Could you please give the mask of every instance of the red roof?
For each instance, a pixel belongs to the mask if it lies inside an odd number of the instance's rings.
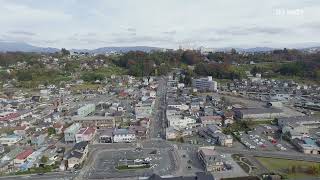
[[[90,127],[88,128],[87,128],[85,132],[83,133],[87,135],[88,134],[93,134],[95,131],[95,129]]]
[[[15,112],[6,114],[5,115],[0,117],[0,121],[7,121],[13,119],[14,119],[20,116],[20,115],[21,114]]]
[[[59,123],[56,123],[52,126],[55,128],[61,128],[63,125]]]
[[[17,126],[13,129],[18,130],[26,130],[27,126]]]
[[[27,158],[27,157],[33,153],[33,150],[32,149],[28,149],[22,152],[16,156],[16,159],[23,160]]]
[[[93,134],[95,131],[95,129],[90,127],[86,127],[88,128],[84,128],[80,129],[80,131],[76,134],[85,134],[83,135]]]

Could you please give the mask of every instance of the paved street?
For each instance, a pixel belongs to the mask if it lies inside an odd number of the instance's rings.
[[[161,79],[159,82],[157,93],[157,96],[154,108],[153,115],[154,118],[153,119],[151,122],[150,131],[150,137],[153,138],[159,138],[159,134],[161,138],[165,138],[165,131],[166,125],[164,120],[165,118],[165,114],[166,104],[165,99],[166,101],[166,85],[167,81],[165,78],[161,78]]]
[[[215,148],[218,152],[230,154],[241,154],[251,156],[265,157],[276,158],[280,158],[292,160],[298,160],[314,162],[320,162],[320,158],[318,155],[304,154],[297,152],[276,151],[265,151],[255,150],[251,150],[236,148],[232,148],[219,146],[215,146]],[[199,146],[191,144],[178,144],[180,149],[191,149],[196,150]]]
[[[0,177],[0,180],[32,180],[30,179],[35,180],[70,180],[74,178],[76,174],[74,174],[67,172],[59,172],[55,173],[48,173],[41,175],[26,175],[12,176],[8,176]]]

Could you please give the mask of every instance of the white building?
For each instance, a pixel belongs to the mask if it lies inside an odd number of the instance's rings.
[[[82,107],[77,110],[77,115],[80,116],[84,117],[87,116],[95,111],[95,104],[88,104]]]
[[[22,140],[22,137],[21,136],[13,135],[8,135],[10,136],[2,137],[0,138],[0,142],[1,144],[10,146],[15,144],[21,140]]]
[[[204,91],[217,91],[217,86],[218,86],[216,81],[213,81],[212,76],[209,76],[205,78],[193,79],[192,83],[193,87],[197,89],[197,90]]]
[[[136,140],[136,136],[135,133],[127,129],[115,129],[113,132],[113,142],[132,142]]]
[[[191,117],[175,116],[169,116],[167,117],[169,125],[170,126],[175,127],[181,129],[187,128],[196,123],[196,119]]]
[[[152,111],[152,104],[148,103],[141,103],[141,102],[135,105],[135,113],[137,121],[139,119],[149,118],[148,119],[151,117]]]

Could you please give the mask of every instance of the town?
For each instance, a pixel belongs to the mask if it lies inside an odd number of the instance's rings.
[[[7,179],[14,179],[22,175],[27,175],[35,179],[67,178],[72,179],[173,179],[177,177],[186,177],[214,179],[242,178],[247,179],[272,178],[283,178],[293,176],[297,173],[313,176],[318,176],[317,165],[320,161],[320,121],[319,117],[320,97],[320,86],[314,84],[310,85],[296,82],[292,80],[280,80],[264,78],[261,73],[252,74],[252,71],[245,71],[247,77],[226,82],[219,82],[211,76],[193,77],[187,81],[188,72],[181,68],[172,68],[168,75],[135,77],[130,75],[111,75],[102,79],[93,79],[92,85],[85,82],[84,77],[61,84],[40,84],[31,91],[13,90],[17,88],[9,81],[3,85],[4,92],[0,98],[1,108],[0,118],[1,126],[1,174]],[[84,67],[111,67],[94,54],[71,54],[63,56],[75,59],[86,57],[96,59],[92,65],[80,64]],[[45,62],[48,67],[58,66],[60,59],[44,55],[38,60]],[[27,62],[19,62],[9,67],[8,72],[25,68]],[[269,165],[273,163],[291,164],[277,169]]]
[[[0,180],[320,180],[320,0],[107,0],[0,0]]]

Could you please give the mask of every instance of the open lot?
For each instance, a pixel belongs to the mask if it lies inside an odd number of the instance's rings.
[[[109,151],[102,151],[97,154],[97,157],[93,165],[94,166],[90,168],[87,179],[119,178],[138,177],[143,177],[150,176],[154,173],[161,175],[168,175],[174,172],[175,166],[173,158],[173,151],[169,149],[144,149],[140,150],[131,150]],[[116,168],[123,164],[123,161],[128,160],[145,159],[150,158],[150,168],[123,169]]]
[[[287,160],[283,159],[267,158],[257,157],[257,160],[270,171],[278,173],[285,174],[290,178],[294,178],[315,177],[319,177],[320,175],[320,163],[316,163],[304,161]]]
[[[270,133],[270,131],[276,131],[277,127],[272,125],[259,125],[254,128],[254,130],[246,132],[241,132],[238,134],[242,143],[246,145],[249,149],[253,149],[265,151],[288,151],[290,152],[295,151],[294,146],[293,148],[290,144],[283,140],[277,138],[275,133]]]

